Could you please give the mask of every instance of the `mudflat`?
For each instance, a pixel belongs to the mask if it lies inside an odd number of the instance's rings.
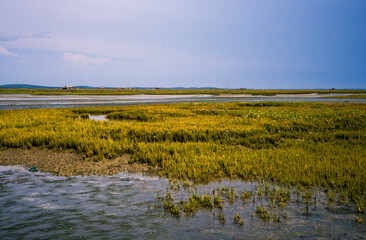
[[[126,154],[113,159],[107,159],[95,161],[93,158],[85,158],[85,154],[80,154],[73,150],[58,151],[41,148],[33,148],[29,149],[21,148],[2,148],[0,151],[0,165],[20,165],[26,168],[30,168],[38,165],[37,170],[50,173],[61,176],[86,175],[112,175],[127,171],[130,172],[144,172],[153,171],[153,169],[146,164],[136,163],[129,163],[130,156]]]

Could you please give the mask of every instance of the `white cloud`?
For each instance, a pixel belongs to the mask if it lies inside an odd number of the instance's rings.
[[[5,48],[1,46],[0,47],[0,55],[3,55],[13,57],[19,57],[19,54],[12,53],[10,52]]]
[[[122,64],[122,62],[118,61],[114,61],[108,58],[91,58],[81,54],[71,53],[65,52],[62,57],[64,60],[73,65],[83,66],[88,65],[96,65],[115,64]]]

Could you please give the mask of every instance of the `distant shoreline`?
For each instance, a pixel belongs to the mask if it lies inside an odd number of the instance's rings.
[[[98,89],[76,89],[64,90],[60,88],[56,89],[36,88],[0,88],[0,94],[19,94],[42,95],[202,95],[227,96],[233,95],[238,96],[275,96],[279,97],[289,95],[300,95],[309,96],[309,94],[316,94],[320,95],[327,94],[366,94],[366,90],[347,89],[315,90],[280,90],[258,89],[254,90],[244,89],[157,89],[110,89],[106,88]]]
[[[355,103],[361,103],[366,104],[366,94],[350,93],[327,93],[323,94],[313,93],[301,94],[287,94],[265,95],[235,94],[221,94],[217,95],[213,94],[160,94],[150,95],[146,94],[122,95],[90,95],[86,94],[82,95],[78,94],[70,95],[42,95],[20,94],[0,94],[0,110],[21,109],[61,108],[84,107],[121,106],[138,105],[161,104],[188,103],[217,102],[268,102],[322,102]]]

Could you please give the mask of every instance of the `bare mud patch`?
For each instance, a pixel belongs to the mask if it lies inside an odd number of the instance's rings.
[[[86,176],[91,175],[114,175],[123,172],[151,172],[157,169],[153,169],[146,164],[133,163],[129,163],[130,156],[126,154],[127,155],[120,156],[114,159],[106,159],[94,162],[92,158],[85,158],[85,155],[72,150],[67,150],[60,152],[52,150],[39,148],[26,149],[18,148],[4,148],[0,150],[0,165],[10,166],[19,165],[28,169],[37,165],[37,170],[50,173],[61,176],[67,176],[82,175]]]

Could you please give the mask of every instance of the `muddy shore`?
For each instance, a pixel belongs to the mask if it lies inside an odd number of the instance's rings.
[[[154,172],[158,169],[153,169],[146,164],[133,163],[129,163],[130,155],[125,155],[112,159],[107,159],[99,161],[95,161],[92,159],[85,158],[85,155],[72,150],[68,150],[60,152],[52,150],[39,148],[26,149],[18,148],[2,148],[0,151],[0,165],[13,166],[22,166],[26,168],[30,168],[36,166],[38,171],[47,172],[60,176],[89,175],[114,175],[124,171],[133,172]]]

